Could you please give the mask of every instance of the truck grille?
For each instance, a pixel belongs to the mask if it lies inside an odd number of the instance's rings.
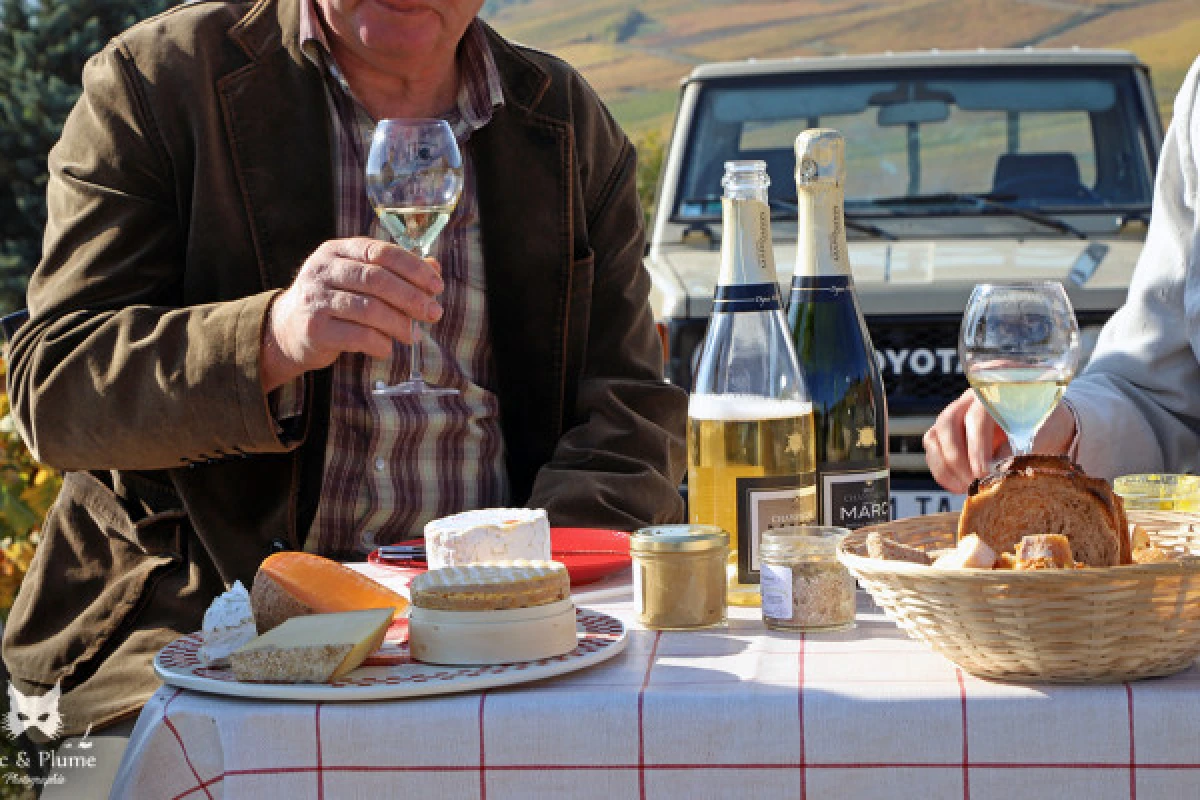
[[[959,364],[957,345],[961,315],[950,315],[943,317],[870,317],[867,321],[885,387],[890,415],[936,415],[943,407],[956,398],[968,387]]]

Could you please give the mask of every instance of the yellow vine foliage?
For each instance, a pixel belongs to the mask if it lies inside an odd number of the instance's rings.
[[[0,618],[6,617],[17,590],[34,556],[41,525],[61,486],[61,477],[57,472],[34,461],[15,427],[6,391],[0,391]],[[0,375],[5,365],[0,360]]]

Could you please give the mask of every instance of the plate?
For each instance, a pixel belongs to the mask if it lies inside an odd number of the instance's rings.
[[[630,564],[629,545],[629,533],[601,529],[556,527],[551,529],[551,554],[553,559],[565,564],[573,587],[593,582],[626,568]],[[402,566],[380,559],[377,551],[372,551],[367,559],[370,563],[412,571],[414,567]],[[424,543],[424,539],[413,539],[395,543],[401,545],[419,545]]]
[[[239,682],[229,669],[202,666],[198,656],[203,634],[195,633],[178,639],[159,651],[154,660],[154,670],[163,683],[190,690],[242,698],[340,702],[403,698],[473,691],[534,681],[575,671],[609,659],[621,652],[627,644],[627,632],[621,620],[598,611],[576,608],[578,647],[569,653],[554,658],[507,664],[455,667],[416,662],[409,657],[407,644],[386,640],[383,647],[362,666],[352,671],[342,680],[329,684],[294,684]]]

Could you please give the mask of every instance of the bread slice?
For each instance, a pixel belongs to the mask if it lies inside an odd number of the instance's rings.
[[[959,540],[974,532],[999,553],[1013,551],[1025,535],[1061,534],[1068,539],[1073,559],[1088,566],[1101,567],[1131,562],[1128,525],[1121,500],[1105,481],[1087,476],[1079,466],[1062,456],[1033,455],[1013,458],[1001,464],[997,471],[972,483],[959,520]]]
[[[1062,534],[1048,534],[1044,535],[1033,535],[1023,537],[1017,546],[1014,568],[1019,570],[1040,569],[1060,569],[1073,568],[1075,565],[1069,540]]]
[[[970,534],[960,539],[956,549],[939,555],[932,565],[935,569],[992,569],[997,559],[997,552],[976,535]]]
[[[869,557],[878,559],[902,561],[926,565],[931,564],[933,559],[923,550],[897,542],[877,532],[870,532],[866,538],[866,549]]]

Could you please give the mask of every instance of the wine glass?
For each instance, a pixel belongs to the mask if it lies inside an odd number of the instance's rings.
[[[383,226],[397,244],[425,258],[447,223],[458,201],[464,182],[462,159],[453,131],[444,119],[382,119],[375,128],[366,165],[366,188],[372,204]],[[376,395],[398,395],[411,394],[448,395],[459,394],[457,389],[430,385],[422,377],[420,367],[420,325],[413,319],[413,341],[410,352],[408,380],[373,390]]]
[[[1032,452],[1034,438],[1061,398],[1078,365],[1080,354],[1079,329],[1070,301],[1061,283],[1050,281],[1024,283],[976,285],[968,302],[961,327],[959,353],[968,382],[996,422],[1006,433],[1014,455],[1026,455]]]

